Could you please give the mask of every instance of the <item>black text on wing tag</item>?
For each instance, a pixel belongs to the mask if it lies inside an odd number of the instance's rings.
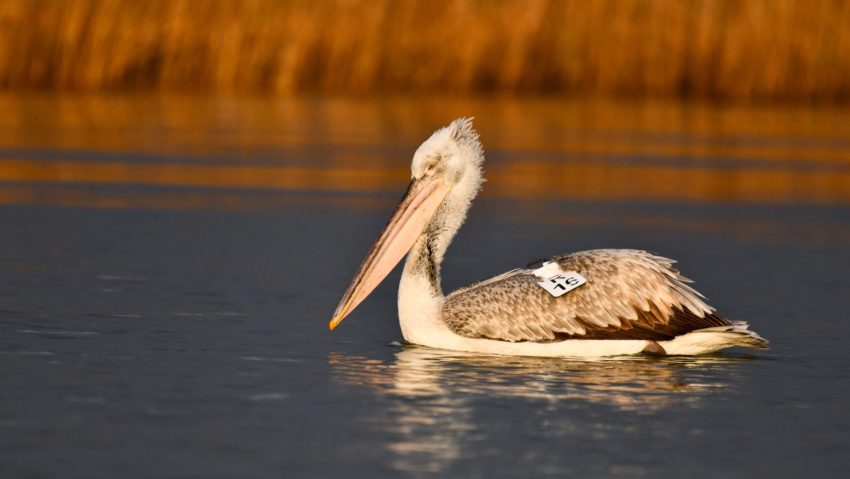
[[[559,273],[537,283],[554,297],[559,297],[581,286],[586,283],[586,279],[583,276],[576,272],[568,271],[570,272]]]

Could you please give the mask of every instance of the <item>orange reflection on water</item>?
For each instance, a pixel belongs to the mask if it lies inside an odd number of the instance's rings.
[[[565,197],[595,199],[679,199],[705,201],[772,202],[807,202],[846,203],[850,198],[850,171],[840,173],[781,169],[725,169],[585,164],[545,164],[523,163],[504,167],[500,165],[489,168],[487,188],[499,196],[532,197]]]
[[[591,99],[547,99],[406,97],[345,99],[341,98],[188,97],[184,96],[0,95],[0,148],[75,149],[118,152],[199,153],[230,151],[245,152],[273,146],[326,145],[344,146],[390,144],[402,147],[410,152],[436,128],[459,116],[474,116],[487,149],[513,149],[615,154],[631,152],[688,156],[730,155],[749,158],[797,158],[821,160],[827,158],[850,164],[850,111],[844,108],[729,106],[668,102],[621,102]]]
[[[850,203],[850,171],[742,168],[728,169],[606,164],[578,164],[528,160],[498,163],[486,167],[486,194],[506,198],[652,199],[675,200],[759,202]],[[0,182],[105,184],[292,190],[402,192],[408,173],[403,162],[396,168],[364,166],[359,168],[330,165],[324,167],[178,164],[147,164],[103,162],[27,160],[0,160]]]
[[[315,211],[320,207],[328,208],[338,211],[361,211],[365,209],[390,208],[390,200],[368,196],[346,195],[323,196],[319,198],[309,195],[276,194],[248,195],[241,192],[201,190],[173,190],[133,191],[132,193],[71,188],[67,189],[47,187],[42,188],[25,185],[0,185],[0,205],[28,204],[55,205],[75,207],[165,209],[174,210],[207,210],[224,211],[265,210],[283,207],[290,208],[302,208],[306,211]]]
[[[95,162],[22,160],[0,160],[0,181],[146,185],[239,188],[266,188],[290,190],[304,190],[379,191],[398,186],[394,180],[404,176],[403,171],[371,168],[314,168],[283,166],[235,166],[172,164],[142,164]]]
[[[707,202],[768,202],[841,204],[850,203],[850,113],[840,109],[733,107],[670,103],[620,103],[601,100],[400,98],[361,100],[304,98],[297,99],[89,96],[0,96],[0,169],[0,195],[3,201],[122,207],[133,202],[97,189],[101,186],[142,185],[171,188],[208,188],[221,194],[181,195],[192,200],[180,206],[175,194],[169,202],[148,201],[149,207],[227,207],[226,201],[247,206],[230,189],[251,189],[276,191],[401,192],[408,178],[408,163],[416,147],[434,129],[457,116],[474,116],[488,155],[484,196],[525,200],[544,198],[689,200]],[[58,195],[44,190],[59,185],[88,186],[91,191]]]

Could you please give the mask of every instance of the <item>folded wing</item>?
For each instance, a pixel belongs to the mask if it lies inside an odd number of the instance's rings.
[[[576,271],[587,279],[586,284],[559,297],[553,297],[537,284],[538,278],[531,269],[519,269],[461,289],[448,295],[443,306],[443,320],[457,334],[468,337],[513,341],[551,342],[569,339],[632,339],[667,340],[697,329],[730,325],[729,321],[715,313],[700,294],[688,285],[691,281],[672,267],[674,261],[642,251],[609,249],[585,251],[552,258],[562,271]]]

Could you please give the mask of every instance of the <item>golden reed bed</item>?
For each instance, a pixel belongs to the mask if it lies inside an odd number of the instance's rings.
[[[40,89],[66,91],[139,90],[296,93],[313,92],[345,94],[439,92],[471,93],[590,94],[766,101],[779,100],[829,102],[850,100],[850,1],[838,0],[564,0],[447,1],[415,0],[319,0],[297,1],[255,0],[0,0],[0,90]]]

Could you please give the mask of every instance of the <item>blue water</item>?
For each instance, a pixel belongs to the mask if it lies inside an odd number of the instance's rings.
[[[0,211],[0,477],[462,477],[843,477],[850,466],[850,322],[847,315],[850,262],[850,208],[845,203],[758,202],[540,197],[523,200],[484,194],[445,259],[444,288],[448,290],[551,254],[598,247],[644,248],[680,260],[679,267],[727,318],[746,321],[772,344],[768,351],[737,350],[699,358],[638,357],[590,361],[474,356],[401,344],[395,309],[396,272],[332,334],[326,324],[350,278],[404,188],[403,178],[397,191],[289,190],[60,182],[2,182],[0,192],[9,194]],[[43,158],[31,145],[9,144],[0,159],[21,158],[20,151]],[[53,146],[52,154],[95,163],[104,159]],[[383,148],[406,150],[388,136]],[[252,152],[227,154],[250,163]],[[496,148],[493,157],[518,155]],[[330,133],[316,126],[315,141]],[[150,152],[152,161],[174,152]],[[121,151],[102,153],[119,162]]]

